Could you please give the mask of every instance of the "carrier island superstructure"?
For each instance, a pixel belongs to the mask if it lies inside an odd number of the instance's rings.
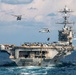
[[[0,58],[2,58],[2,64],[1,63],[0,61],[0,65],[7,65],[13,64],[13,63],[19,66],[48,66],[52,64],[54,64],[63,63],[59,60],[63,58],[64,58],[69,55],[74,51],[74,47],[72,43],[72,41],[74,37],[74,33],[71,26],[68,25],[70,24],[74,24],[68,21],[69,16],[68,18],[68,13],[73,12],[69,9],[67,9],[66,5],[65,8],[61,11],[60,12],[64,14],[64,21],[61,23],[57,23],[59,24],[63,24],[63,28],[62,29],[58,31],[58,42],[48,43],[27,43],[27,42],[21,45],[22,46],[7,45],[1,45],[0,49],[1,47],[1,49],[0,55],[2,54],[1,53],[7,52],[8,53],[8,57],[6,57],[6,55],[4,60],[1,56],[0,56]],[[10,59],[9,62],[6,58]]]

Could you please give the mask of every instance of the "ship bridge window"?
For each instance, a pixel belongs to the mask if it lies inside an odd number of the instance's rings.
[[[69,35],[65,34],[61,33],[63,32],[59,32],[59,41],[68,41],[68,40],[67,36]]]
[[[39,55],[41,53],[38,51],[34,53],[37,55]]]
[[[19,51],[19,57],[23,57],[28,58],[30,55],[29,50],[28,52],[24,51]]]
[[[47,58],[44,56],[35,56],[35,58]]]

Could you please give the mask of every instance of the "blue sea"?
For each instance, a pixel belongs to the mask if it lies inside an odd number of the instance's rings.
[[[31,66],[25,67],[0,67],[0,75],[76,75],[76,66],[74,65],[69,65],[71,64],[64,66],[65,65],[61,66],[58,66],[54,67],[56,66],[46,67],[35,67]]]

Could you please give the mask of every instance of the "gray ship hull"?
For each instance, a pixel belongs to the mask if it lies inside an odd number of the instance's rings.
[[[40,59],[35,58],[37,59],[29,59],[31,58],[27,59],[18,59],[12,60],[19,66],[45,66],[43,67],[50,66],[54,66],[64,64],[64,63],[69,64],[74,64],[75,66],[76,62],[76,51],[73,52],[69,55],[62,58],[58,59],[58,61],[57,61],[53,59],[42,59],[41,63],[40,61],[39,63]]]
[[[58,61],[53,60],[55,59],[45,59],[31,58],[25,58],[27,59],[22,58],[14,59],[10,59],[9,56],[10,56],[8,52],[4,51],[0,51],[0,60],[1,60],[3,61],[0,61],[0,66],[40,66],[44,67],[49,66],[54,66],[60,64],[66,63],[69,64],[69,63],[72,64],[76,64],[76,51],[72,52],[71,54],[60,59],[58,59]],[[3,60],[3,59],[4,59],[5,60]]]
[[[30,59],[17,59],[13,60],[17,65],[18,66],[44,66],[42,67],[53,65],[58,64],[56,63],[50,59],[43,59],[41,63],[40,61],[39,63],[40,59],[32,59],[28,58]]]

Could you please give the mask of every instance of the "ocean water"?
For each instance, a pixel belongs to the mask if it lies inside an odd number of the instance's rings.
[[[56,66],[46,67],[35,67],[31,66],[25,67],[0,67],[0,75],[76,75],[76,66],[74,65],[65,65],[67,66],[62,65],[64,66],[60,66],[54,67]]]

